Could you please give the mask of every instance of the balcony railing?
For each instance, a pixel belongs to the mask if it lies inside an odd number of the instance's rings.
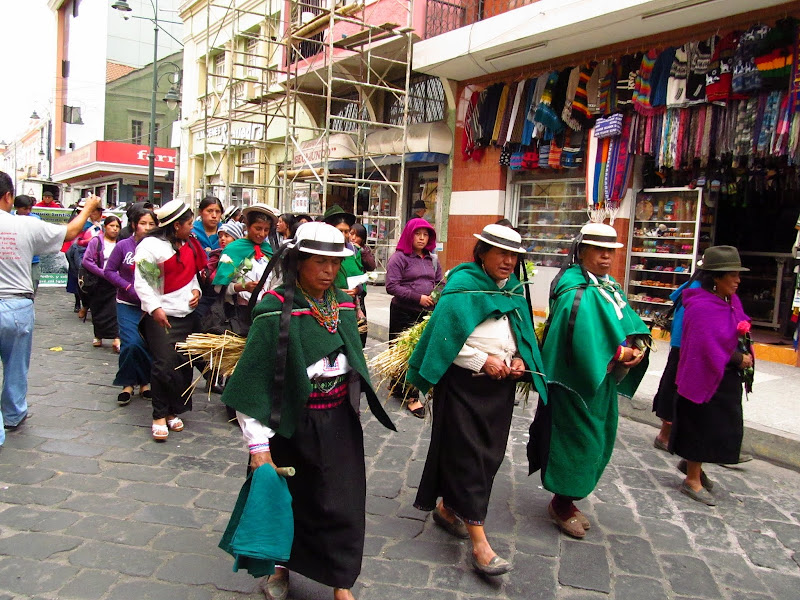
[[[425,37],[429,38],[509,11],[539,1],[537,0],[426,0],[426,18]]]

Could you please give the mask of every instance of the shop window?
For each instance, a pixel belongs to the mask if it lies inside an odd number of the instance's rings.
[[[213,75],[221,77],[225,75],[225,52],[220,52],[212,57],[213,65]]]
[[[439,78],[426,75],[416,75],[411,78],[408,96],[408,123],[425,123],[445,120],[445,98],[443,86]],[[403,116],[403,97],[392,97],[387,106],[386,122],[397,125],[402,124]],[[394,83],[403,86],[403,81]]]
[[[512,206],[510,213],[512,221],[523,238],[523,243],[537,266],[560,267],[565,264],[572,241],[587,221],[585,179],[551,179],[549,180],[515,182],[513,189]]]
[[[138,145],[142,145],[143,122],[139,120],[131,120],[131,139],[133,144]]]

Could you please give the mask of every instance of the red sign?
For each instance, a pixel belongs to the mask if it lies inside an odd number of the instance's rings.
[[[147,146],[107,141],[97,141],[72,152],[58,157],[54,162],[54,173],[61,173],[94,163],[110,163],[135,166],[148,166],[148,159],[149,147]],[[160,148],[155,148],[155,166],[166,169],[173,169],[176,161],[176,149]]]

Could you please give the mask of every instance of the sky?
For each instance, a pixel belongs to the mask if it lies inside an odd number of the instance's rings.
[[[53,110],[56,47],[55,40],[56,23],[55,14],[48,8],[46,0],[0,0],[0,21],[3,25],[3,59],[0,64],[0,139],[8,142],[14,139],[28,127],[30,114],[35,110],[42,117],[44,112]]]

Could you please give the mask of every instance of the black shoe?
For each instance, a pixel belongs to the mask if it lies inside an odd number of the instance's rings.
[[[24,417],[15,425],[8,425],[4,424],[4,429],[7,431],[14,431],[18,429],[26,420],[29,417],[30,413],[26,413]]]
[[[235,409],[230,406],[225,405],[225,408],[227,417],[229,422],[234,425],[238,426],[239,425]]]
[[[119,406],[124,406],[128,405],[131,401],[132,396],[130,392],[122,391],[118,396],[117,401]]]
[[[152,393],[150,389],[145,390],[140,392],[141,397],[147,400],[152,400]]]

